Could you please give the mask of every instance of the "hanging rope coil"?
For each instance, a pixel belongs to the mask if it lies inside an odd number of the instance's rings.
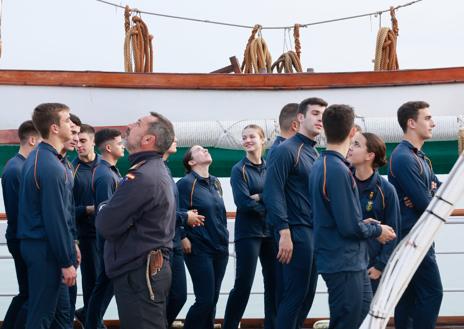
[[[137,10],[132,10],[126,5],[124,16],[125,37],[124,42],[124,66],[126,72],[153,72],[153,46],[152,44],[153,36],[149,34],[148,27],[143,21],[140,16],[133,16],[131,20],[131,14]]]
[[[377,37],[374,69],[375,71],[388,70],[398,70],[399,68],[397,53],[397,39],[399,30],[398,23],[395,12],[395,8],[391,7],[390,12],[392,24],[392,29],[385,27],[380,28]]]
[[[261,35],[261,25],[255,25],[249,38],[245,49],[243,62],[242,63],[241,69],[243,73],[271,73],[272,58],[268,48],[267,44],[264,39]]]
[[[300,59],[301,55],[301,46],[299,28],[300,30],[300,25],[295,23],[293,33],[295,45],[295,51],[291,50],[282,54],[272,65],[271,69],[273,72],[275,68],[278,73],[292,73],[295,71],[299,73],[303,72],[301,63]]]

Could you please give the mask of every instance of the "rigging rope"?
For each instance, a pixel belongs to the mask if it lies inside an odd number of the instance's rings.
[[[386,70],[390,71],[399,69],[397,54],[397,39],[399,30],[398,26],[398,22],[396,18],[395,10],[392,6],[390,12],[392,24],[392,29],[385,27],[380,28],[377,35],[376,50],[374,65],[374,70],[377,71]]]
[[[245,49],[243,62],[242,63],[241,69],[243,73],[271,73],[272,58],[266,43],[264,39],[261,34],[261,26],[257,24],[253,28],[252,32],[249,38]]]
[[[295,23],[294,28],[294,33],[293,33],[295,41],[295,51],[291,50],[282,54],[271,66],[271,71],[277,70],[278,73],[293,73],[295,69],[295,71],[299,73],[303,72],[302,67],[300,60],[301,52],[301,48],[300,35],[299,31],[300,25]]]
[[[124,44],[124,66],[126,72],[153,72],[153,46],[152,44],[153,36],[149,34],[147,25],[143,21],[140,16],[136,15],[132,17],[132,24],[131,21],[131,14],[137,11],[131,10],[128,6],[125,7],[124,20],[125,35]]]

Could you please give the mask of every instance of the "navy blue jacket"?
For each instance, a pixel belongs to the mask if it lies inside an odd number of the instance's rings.
[[[268,214],[267,218],[276,231],[288,228],[294,225],[302,225],[312,227],[313,225],[311,218],[311,206],[308,195],[308,180],[314,161],[318,158],[318,153],[314,146],[316,142],[301,134],[297,133],[296,135],[288,139],[278,147],[278,151],[271,155],[273,158],[268,165],[263,194],[263,198],[266,208]]]
[[[25,161],[21,177],[19,206],[18,229],[17,235],[20,240],[34,239],[47,241],[55,259],[61,268],[69,267],[75,263],[76,257],[73,234],[73,222],[72,207],[69,203],[72,198],[72,176],[62,162],[62,158],[50,144],[42,142],[31,153]]]
[[[281,136],[277,136],[272,145],[268,150],[266,155],[266,159],[269,161],[270,158],[271,160],[271,155],[276,149],[280,144],[286,140],[287,139]]]
[[[19,192],[21,173],[22,168],[26,159],[22,155],[18,153],[6,163],[1,179],[4,203],[8,222],[5,236],[7,240],[16,240],[18,216]]]
[[[74,183],[73,193],[75,205],[75,218],[78,234],[78,238],[95,238],[95,214],[89,215],[86,212],[86,207],[94,204],[94,199],[92,189],[92,182],[93,170],[98,164],[100,160],[100,155],[96,154],[95,160],[88,163],[82,161],[78,158],[74,159],[72,163],[73,167]]]
[[[121,180],[121,176],[116,166],[113,166],[105,160],[100,159],[99,163],[94,168],[91,188],[93,192],[93,199],[96,211],[98,213],[98,208],[101,203],[110,199],[116,190]]]
[[[130,154],[129,159],[132,166],[122,182],[109,201],[100,208],[97,214],[96,221],[97,232],[103,236],[106,240],[104,248],[104,259],[105,269],[108,277],[113,278],[138,268],[144,264],[150,251],[155,250],[162,250],[164,255],[168,258],[175,232],[175,215],[176,207],[172,185],[172,179],[167,171],[160,154],[155,151]]]
[[[398,198],[394,187],[376,171],[368,180],[360,181],[355,177],[358,189],[363,217],[363,219],[370,218],[376,219],[383,224],[388,225],[393,228],[395,232],[400,232],[399,226],[401,218]],[[397,239],[390,241],[384,245],[374,239],[368,240],[369,262],[369,267],[373,266],[378,270],[383,271],[397,243]]]
[[[401,236],[406,235],[418,220],[427,207],[434,195],[437,189],[432,188],[432,182],[436,183],[438,188],[441,184],[433,172],[430,160],[426,157],[424,153],[413,146],[410,142],[403,140],[393,151],[390,157],[388,179],[396,189],[400,203],[401,215],[402,219],[401,224]],[[412,208],[407,207],[403,201],[404,197],[408,197],[414,203]]]
[[[366,270],[368,265],[367,239],[378,237],[381,233],[381,227],[376,224],[364,224],[357,187],[348,163],[342,155],[334,151],[325,151],[313,166],[309,181],[309,194],[313,212],[316,264],[319,273],[334,273],[346,271],[357,271]]]
[[[71,229],[72,235],[74,240],[77,240],[78,236],[77,235],[77,229],[75,219],[75,203],[73,194],[74,184],[73,173],[74,169],[66,154],[62,157],[62,162],[65,167],[67,171],[67,175],[71,182],[68,186],[69,190],[67,194],[68,195],[68,199],[67,203],[69,208],[69,213],[71,214],[72,222],[71,220],[72,225]]]
[[[266,171],[266,165],[263,159],[260,165],[254,164],[246,157],[233,166],[230,179],[235,204],[237,208],[236,214],[235,227],[234,231],[235,241],[245,238],[256,237],[270,237],[271,233],[265,219],[266,211],[262,199],[262,195]],[[255,194],[260,194],[260,201],[258,202],[251,198],[250,196]]]
[[[188,215],[187,211],[181,211],[179,204],[179,194],[176,183],[172,178],[172,174],[165,160],[165,165],[168,172],[171,177],[173,193],[175,198],[176,208],[176,216],[175,235],[173,241],[173,248],[179,251],[183,250],[182,249],[181,241],[185,236],[184,228],[187,224]]]
[[[192,171],[178,181],[177,185],[179,193],[179,206],[183,210],[197,209],[199,214],[205,216],[204,226],[191,227],[185,226],[186,235],[192,243],[192,253],[196,253],[200,252],[228,254],[228,236],[226,212],[222,196],[222,189],[219,180],[215,177],[210,175],[209,178],[204,178]]]

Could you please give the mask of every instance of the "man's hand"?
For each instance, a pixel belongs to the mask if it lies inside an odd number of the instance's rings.
[[[192,246],[190,240],[187,238],[185,238],[181,240],[182,247],[184,254],[190,254]]]
[[[382,244],[384,244],[396,238],[396,235],[394,231],[390,226],[386,225],[380,225],[382,230],[381,235],[376,239]]]
[[[278,261],[284,264],[286,264],[290,263],[292,257],[293,249],[293,243],[291,238],[290,229],[283,229],[279,231],[280,235],[279,244],[279,248],[277,257]]]
[[[89,205],[91,206],[86,206],[86,213],[87,215],[91,215],[95,214],[95,206],[93,205]]]
[[[204,224],[205,217],[197,213],[199,212],[195,209],[192,209],[187,212],[188,216],[187,220],[187,224],[191,227],[203,226]]]
[[[67,268],[62,268],[62,281],[66,286],[70,287],[75,285],[76,283],[76,279],[77,275],[76,268],[73,266],[71,266]]]
[[[380,277],[382,273],[382,271],[380,271],[373,266],[374,267],[369,268],[368,271],[368,275],[371,280],[378,280]]]
[[[403,198],[404,204],[405,206],[409,208],[413,208],[414,206],[414,205],[410,199],[407,196]]]
[[[75,245],[76,253],[77,267],[79,267],[81,263],[82,258],[81,255],[80,249],[76,241]]]
[[[254,195],[250,195],[250,198],[256,201],[257,202],[261,201],[260,200],[260,198],[259,194],[252,194]]]
[[[377,224],[381,224],[381,222],[375,219],[371,218],[366,218],[368,219],[364,219],[363,222],[365,224],[372,224],[370,223]]]

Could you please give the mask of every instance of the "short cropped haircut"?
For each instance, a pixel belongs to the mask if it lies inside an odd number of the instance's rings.
[[[362,133],[362,134],[366,140],[366,148],[369,153],[374,153],[375,157],[373,163],[373,169],[379,168],[383,166],[387,163],[386,156],[386,146],[384,141],[377,135],[369,132]]]
[[[95,129],[91,126],[87,124],[81,124],[80,134],[81,133],[86,133],[90,135],[95,135]]]
[[[157,151],[164,154],[168,150],[172,144],[175,138],[174,128],[170,120],[160,114],[156,112],[150,112],[150,115],[156,118],[157,120],[153,122],[149,123],[149,128],[148,126],[147,132],[156,136],[155,144]]]
[[[323,125],[328,144],[340,144],[348,137],[351,130],[354,126],[354,122],[355,116],[354,111],[352,107],[348,105],[339,104],[335,104],[328,107],[324,112],[322,117]]]
[[[117,137],[122,135],[120,131],[116,129],[112,129],[108,128],[107,129],[103,129],[99,131],[95,134],[95,144],[100,151],[101,152],[103,152],[107,143],[113,140]]]
[[[32,116],[32,120],[34,125],[39,132],[43,139],[48,139],[50,131],[50,126],[54,124],[60,126],[60,118],[59,113],[63,111],[69,111],[69,107],[67,105],[59,103],[42,103],[35,108]]]
[[[76,126],[81,127],[82,123],[79,117],[76,115],[72,113],[70,113],[70,118],[71,122],[73,122]]]
[[[39,136],[39,133],[35,127],[32,121],[33,120],[27,120],[20,125],[18,129],[18,135],[20,142],[21,146],[22,145],[26,144],[30,136]]]
[[[404,133],[405,132],[407,131],[407,124],[409,119],[413,119],[415,121],[417,120],[420,108],[421,109],[428,108],[429,106],[430,105],[426,102],[422,101],[411,101],[405,103],[401,105],[397,112],[397,116],[398,122]]]
[[[281,131],[286,131],[286,132],[290,130],[293,121],[297,120],[298,106],[300,106],[296,103],[289,103],[284,106],[281,110],[279,116],[279,126]]]
[[[326,101],[320,98],[314,97],[310,98],[308,98],[300,102],[298,109],[298,113],[302,114],[305,116],[306,116],[309,106],[314,105],[318,105],[324,107],[325,107],[328,105]]]

